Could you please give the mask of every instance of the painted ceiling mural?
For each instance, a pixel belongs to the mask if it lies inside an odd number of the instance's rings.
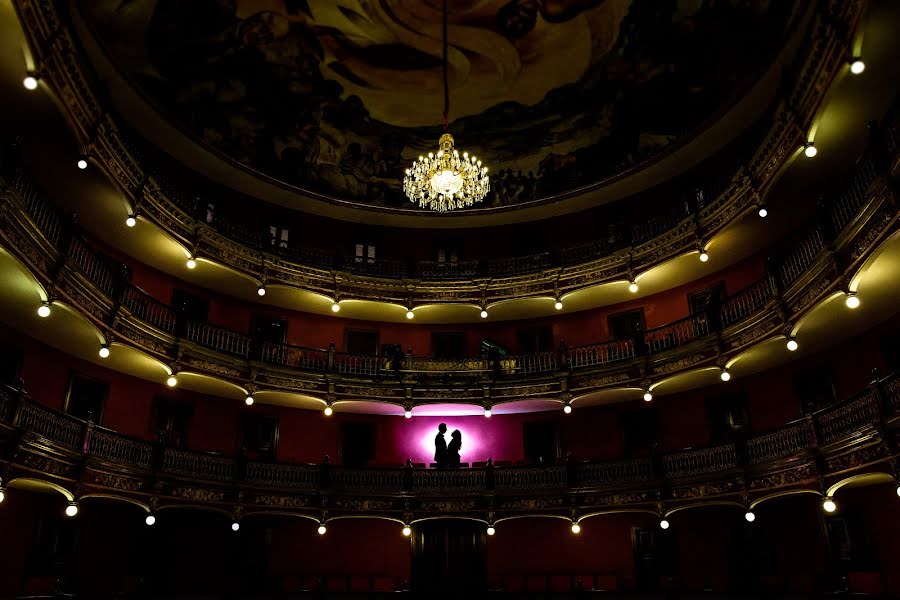
[[[412,159],[435,148],[442,129],[442,0],[87,0],[79,8],[117,67],[166,114],[199,139],[237,161],[295,187],[372,206],[414,209],[402,192],[402,175]],[[649,160],[674,147],[736,100],[737,95],[760,76],[784,40],[794,3],[762,0],[450,0],[449,33],[450,129],[460,146],[479,156],[492,170],[492,191],[481,206],[492,207],[526,203],[590,186]]]

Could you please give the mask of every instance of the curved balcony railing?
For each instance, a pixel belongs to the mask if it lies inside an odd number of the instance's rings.
[[[258,265],[263,251],[267,281],[295,285],[316,293],[335,294],[335,270],[340,271],[341,295],[398,303],[424,304],[448,301],[446,281],[466,281],[453,296],[453,302],[494,302],[522,296],[522,286],[528,285],[527,295],[547,297],[550,293],[566,293],[589,285],[623,279],[631,269],[646,270],[695,245],[697,235],[709,239],[761,199],[786,161],[805,141],[804,135],[837,72],[846,65],[848,32],[856,28],[862,13],[861,3],[821,4],[809,10],[809,27],[800,34],[804,40],[795,59],[796,81],[772,107],[770,124],[752,156],[744,157],[735,171],[721,170],[714,180],[691,184],[666,205],[677,207],[670,212],[645,218],[639,225],[608,230],[602,240],[554,253],[545,253],[445,267],[427,263],[412,265],[387,261],[356,262],[354,257],[334,256],[318,249],[274,246],[268,236],[247,229],[231,220],[207,214],[207,201],[202,202],[169,184],[142,155],[138,145],[123,132],[95,92],[88,63],[70,31],[62,25],[54,3],[31,3],[18,14],[36,62],[42,65],[42,79],[61,92],[61,107],[85,147],[146,219],[151,220],[183,244],[197,244],[199,253],[257,279],[263,275],[249,265]],[[384,277],[383,285],[371,286],[368,277]],[[480,286],[468,285],[477,270]]]
[[[805,460],[816,454],[828,453],[830,445],[840,441],[843,453],[847,445],[866,440],[868,431],[884,439],[886,427],[896,426],[900,401],[900,378],[893,376],[874,380],[871,386],[855,396],[822,409],[774,431],[722,445],[646,456],[629,460],[587,461],[568,460],[565,464],[522,466],[501,466],[490,460],[476,467],[446,470],[417,467],[408,462],[406,467],[384,468],[350,468],[328,464],[298,464],[258,462],[226,456],[165,447],[164,442],[154,443],[125,436],[38,404],[17,389],[0,387],[0,425],[22,431],[24,443],[39,441],[85,457],[89,461],[99,460],[150,475],[149,481],[172,479],[214,486],[235,486],[248,491],[277,490],[281,492],[305,492],[411,496],[487,494],[539,495],[549,492],[614,489],[668,489],[700,480],[719,479],[737,474],[752,478],[793,456]],[[890,451],[881,458],[890,461]]]

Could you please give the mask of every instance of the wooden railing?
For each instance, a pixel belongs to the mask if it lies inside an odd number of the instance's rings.
[[[122,300],[122,306],[142,321],[170,334],[175,333],[177,319],[174,310],[170,307],[160,302],[139,288],[130,285],[125,290]]]
[[[816,445],[816,440],[813,422],[805,419],[786,426],[773,432],[750,439],[747,443],[747,450],[749,462],[753,465],[757,465],[774,461],[791,456],[795,456]]]
[[[251,484],[267,487],[316,490],[321,486],[321,468],[313,465],[304,465],[251,462],[246,465],[245,481]]]
[[[615,340],[609,342],[573,347],[568,349],[568,355],[569,365],[574,369],[605,365],[634,358],[636,354],[635,346],[633,340]]]
[[[220,351],[245,358],[249,356],[251,342],[251,338],[243,334],[197,321],[188,321],[185,335],[185,339]]]
[[[737,468],[737,458],[736,447],[732,444],[676,453],[663,456],[663,474],[668,479],[675,479],[690,478],[715,473],[730,471]]]
[[[822,444],[829,444],[861,431],[878,422],[880,413],[875,394],[872,389],[867,389],[856,396],[821,411],[817,416],[818,430]]]
[[[153,444],[132,439],[111,431],[94,428],[90,434],[87,446],[88,452],[93,456],[108,461],[125,464],[148,470],[153,467],[154,448]]]
[[[306,371],[324,372],[328,369],[329,359],[329,351],[286,344],[279,344],[264,342],[262,346],[260,359],[266,363],[295,368]]]
[[[237,463],[235,459],[200,453],[168,448],[163,453],[162,471],[173,475],[186,477],[200,480],[218,482],[232,482],[236,480],[237,472]]]
[[[664,326],[647,330],[644,337],[645,342],[651,353],[662,352],[705,337],[711,330],[708,316],[704,313],[687,317]]]
[[[874,163],[867,152],[858,162],[849,183],[831,204],[831,222],[834,232],[841,232],[862,210],[869,198],[869,189],[877,176]]]
[[[654,479],[650,458],[616,461],[592,463],[581,463],[576,466],[576,478],[577,486],[589,488],[611,485],[623,485],[648,482]]]
[[[799,243],[782,256],[778,272],[782,286],[786,288],[803,274],[806,270],[816,259],[824,248],[824,237],[820,228],[814,228],[809,233],[802,237]]]
[[[765,305],[773,296],[773,288],[769,278],[764,277],[729,297],[723,303],[721,309],[721,316],[722,326],[726,327],[736,323],[754,313]]]
[[[21,429],[38,435],[65,448],[79,451],[83,449],[84,435],[86,424],[68,415],[56,412],[39,404],[29,402],[20,404],[16,419],[15,425]]]

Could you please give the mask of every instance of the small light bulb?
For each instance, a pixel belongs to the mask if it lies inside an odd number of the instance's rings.
[[[806,157],[811,158],[816,156],[818,152],[815,146],[811,142],[805,146],[804,153]]]
[[[126,226],[130,228],[135,227],[136,223],[136,217],[133,215],[128,215],[125,221],[126,225]]]
[[[899,484],[896,490],[897,495],[900,496],[900,486]],[[0,500],[1,503],[3,501],[1,500]],[[0,493],[2,493],[1,491]]]
[[[572,406],[568,404],[565,404],[563,408],[563,412],[566,414],[571,414],[573,409],[572,410]]]
[[[557,300],[554,305],[554,307],[556,310],[560,310],[563,308],[563,304],[561,301]]]
[[[83,158],[81,158],[76,162],[78,169],[83,170],[87,168],[88,164],[87,160]]]
[[[5,500],[5,492],[1,487],[0,489],[0,503],[4,502]]]
[[[852,61],[850,65],[850,70],[852,74],[857,75],[861,74],[865,71],[866,65],[862,60],[857,58]]]
[[[731,379],[731,375],[727,369],[723,369],[720,375],[721,380],[725,382],[729,381]]]
[[[195,258],[191,257],[187,259],[186,263],[186,267],[189,269],[195,269],[197,264]]]
[[[37,310],[38,316],[42,318],[46,318],[50,316],[51,312],[50,304],[48,302],[44,302]]]
[[[747,511],[745,514],[745,518],[747,522],[751,523],[755,521],[756,516],[755,515],[752,511]]]
[[[240,524],[236,521],[232,523],[231,527],[232,531],[237,532],[240,528]]]
[[[340,304],[336,301],[332,304],[331,308],[332,312],[336,313],[340,311],[341,309]]]
[[[319,535],[324,535],[327,531],[326,525],[322,524],[317,528]]]
[[[787,349],[792,352],[797,350],[799,346],[798,342],[793,338],[789,338],[786,344]]]
[[[79,508],[76,503],[72,502],[73,503],[69,503],[65,510],[65,515],[69,517],[74,517],[79,513]]]
[[[258,288],[257,292],[258,296],[262,297],[265,296],[267,291],[265,286],[261,284]]]
[[[150,514],[145,519],[145,523],[147,526],[151,526],[155,524],[156,520],[156,518],[154,515]]]
[[[829,513],[834,513],[837,507],[835,502],[830,498],[826,498],[822,505],[824,510]]]
[[[414,318],[414,313],[412,310],[408,310],[406,313],[406,318],[410,320]]]
[[[488,316],[488,312],[486,309],[482,309],[480,313],[480,317],[485,320]]]
[[[628,289],[630,293],[637,293],[639,289],[639,288],[638,284],[634,281],[630,281]]]
[[[484,411],[484,417],[489,418],[491,417],[492,413],[490,408],[485,408]]]
[[[653,397],[652,393],[648,390],[643,395],[643,400],[648,402],[652,400],[654,398]]]
[[[848,308],[853,309],[857,309],[860,305],[860,299],[853,293],[848,293],[845,300],[845,304]]]
[[[409,537],[410,536],[412,531],[410,527],[408,526],[404,526],[402,530],[402,532],[405,537]]]
[[[333,414],[333,410],[331,406],[326,406],[324,410],[324,415],[326,416],[330,416]]]
[[[27,90],[31,91],[35,90],[38,86],[38,81],[36,77],[32,75],[27,75],[23,80],[23,85]]]
[[[572,533],[576,534],[580,533],[581,529],[580,525],[577,523],[573,523],[571,527],[571,529]]]
[[[174,375],[172,375],[168,377],[167,382],[166,382],[169,387],[175,387],[177,384],[177,377]]]
[[[486,532],[488,536],[491,536],[495,535],[496,531],[494,527],[492,526],[488,526]]]
[[[709,260],[709,256],[706,250],[701,250],[699,256],[699,260],[704,263],[708,261]]]
[[[768,211],[766,206],[765,205],[761,205],[758,209],[758,216],[761,218],[766,218],[768,215]]]
[[[99,350],[99,356],[102,358],[106,358],[110,356],[110,349],[108,345],[103,345]]]
[[[666,519],[662,519],[659,524],[660,526],[663,530],[667,530],[670,526],[670,524]]]
[[[412,412],[411,410],[407,410],[404,412],[404,416],[407,420],[408,419],[412,418]]]
[[[248,407],[253,405],[255,401],[253,396],[251,395],[247,395],[245,399],[245,403]]]

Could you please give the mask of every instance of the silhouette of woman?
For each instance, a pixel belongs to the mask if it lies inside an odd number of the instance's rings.
[[[460,430],[454,430],[451,434],[451,440],[447,448],[447,463],[449,468],[460,468],[460,462],[461,434]]]

